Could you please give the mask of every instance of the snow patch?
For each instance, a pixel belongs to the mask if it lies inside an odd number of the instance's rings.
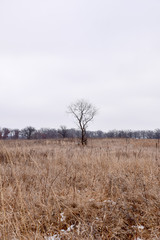
[[[47,237],[44,239],[49,240],[61,240],[61,238],[59,234],[54,234],[53,236]],[[67,230],[61,229],[61,231],[60,232],[64,234],[66,234],[74,229],[75,225],[72,225],[68,227]]]
[[[60,212],[61,219],[60,220],[61,222],[65,221],[66,217],[65,218],[63,211],[61,214]]]
[[[48,237],[44,238],[47,240],[60,240],[60,238],[59,234],[55,234],[55,235]]]
[[[143,230],[144,228],[144,226],[140,225],[136,227],[140,230]]]
[[[66,231],[68,232],[74,229],[75,225],[70,225],[72,226],[68,227]]]
[[[116,202],[112,201],[114,200],[107,199],[109,200],[104,200],[103,203],[108,203],[114,205],[116,205]]]
[[[92,198],[88,200],[91,202],[92,201],[96,201],[94,200],[96,199]]]
[[[138,230],[144,230],[144,226],[142,225],[139,225],[135,226],[131,226],[134,228],[138,228]]]

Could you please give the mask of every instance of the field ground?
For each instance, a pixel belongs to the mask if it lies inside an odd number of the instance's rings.
[[[160,240],[160,146],[157,140],[107,139],[102,140],[89,140],[88,146],[82,147],[75,141],[51,140],[9,141],[0,141],[0,239],[5,240],[39,240],[43,239],[50,240],[68,239],[81,240],[92,239],[103,240],[107,239],[116,240],[141,239]]]

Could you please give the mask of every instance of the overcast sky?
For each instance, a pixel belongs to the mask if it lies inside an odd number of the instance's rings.
[[[0,127],[21,128],[32,125],[38,129],[42,127],[57,128],[61,125],[65,125],[69,128],[76,127],[72,117],[66,113],[69,104],[81,98],[86,99],[97,107],[99,111],[89,129],[107,131],[113,129],[153,129],[160,128],[160,10],[160,0],[154,0],[49,0],[0,0]]]

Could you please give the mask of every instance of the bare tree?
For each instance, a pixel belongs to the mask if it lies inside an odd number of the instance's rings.
[[[31,140],[31,138],[34,132],[35,134],[36,130],[34,127],[28,126],[30,127],[27,127],[21,130],[21,134],[23,138],[24,137],[29,140],[30,138]]]
[[[77,101],[76,102],[71,104],[68,108],[69,111],[68,112],[72,114],[76,120],[77,124],[81,131],[81,141],[82,145],[86,145],[87,143],[87,137],[86,130],[88,126],[89,122],[91,122],[96,114],[97,113],[97,109],[90,103],[82,99]]]
[[[12,129],[11,132],[11,138],[14,139],[18,139],[19,138],[20,130],[18,129]]]
[[[62,138],[66,138],[67,136],[67,131],[68,133],[66,126],[62,125],[62,127],[61,125],[59,130],[58,128],[58,132]]]
[[[2,131],[2,139],[7,139],[10,132],[11,131],[7,128],[3,128]]]
[[[2,139],[2,129],[0,127],[0,139]]]

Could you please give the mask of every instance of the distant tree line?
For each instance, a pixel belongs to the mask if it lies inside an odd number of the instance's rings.
[[[42,128],[38,130],[33,127],[29,126],[22,129],[18,129],[0,128],[0,139],[50,139],[71,138],[81,138],[81,131],[73,128],[72,129],[68,129],[64,126],[62,126],[58,129],[46,128]],[[100,131],[102,130],[94,131],[87,131],[87,138],[125,138],[146,139],[160,139],[160,129],[155,129],[157,130],[139,130],[135,131],[131,130],[113,130],[106,132]]]

